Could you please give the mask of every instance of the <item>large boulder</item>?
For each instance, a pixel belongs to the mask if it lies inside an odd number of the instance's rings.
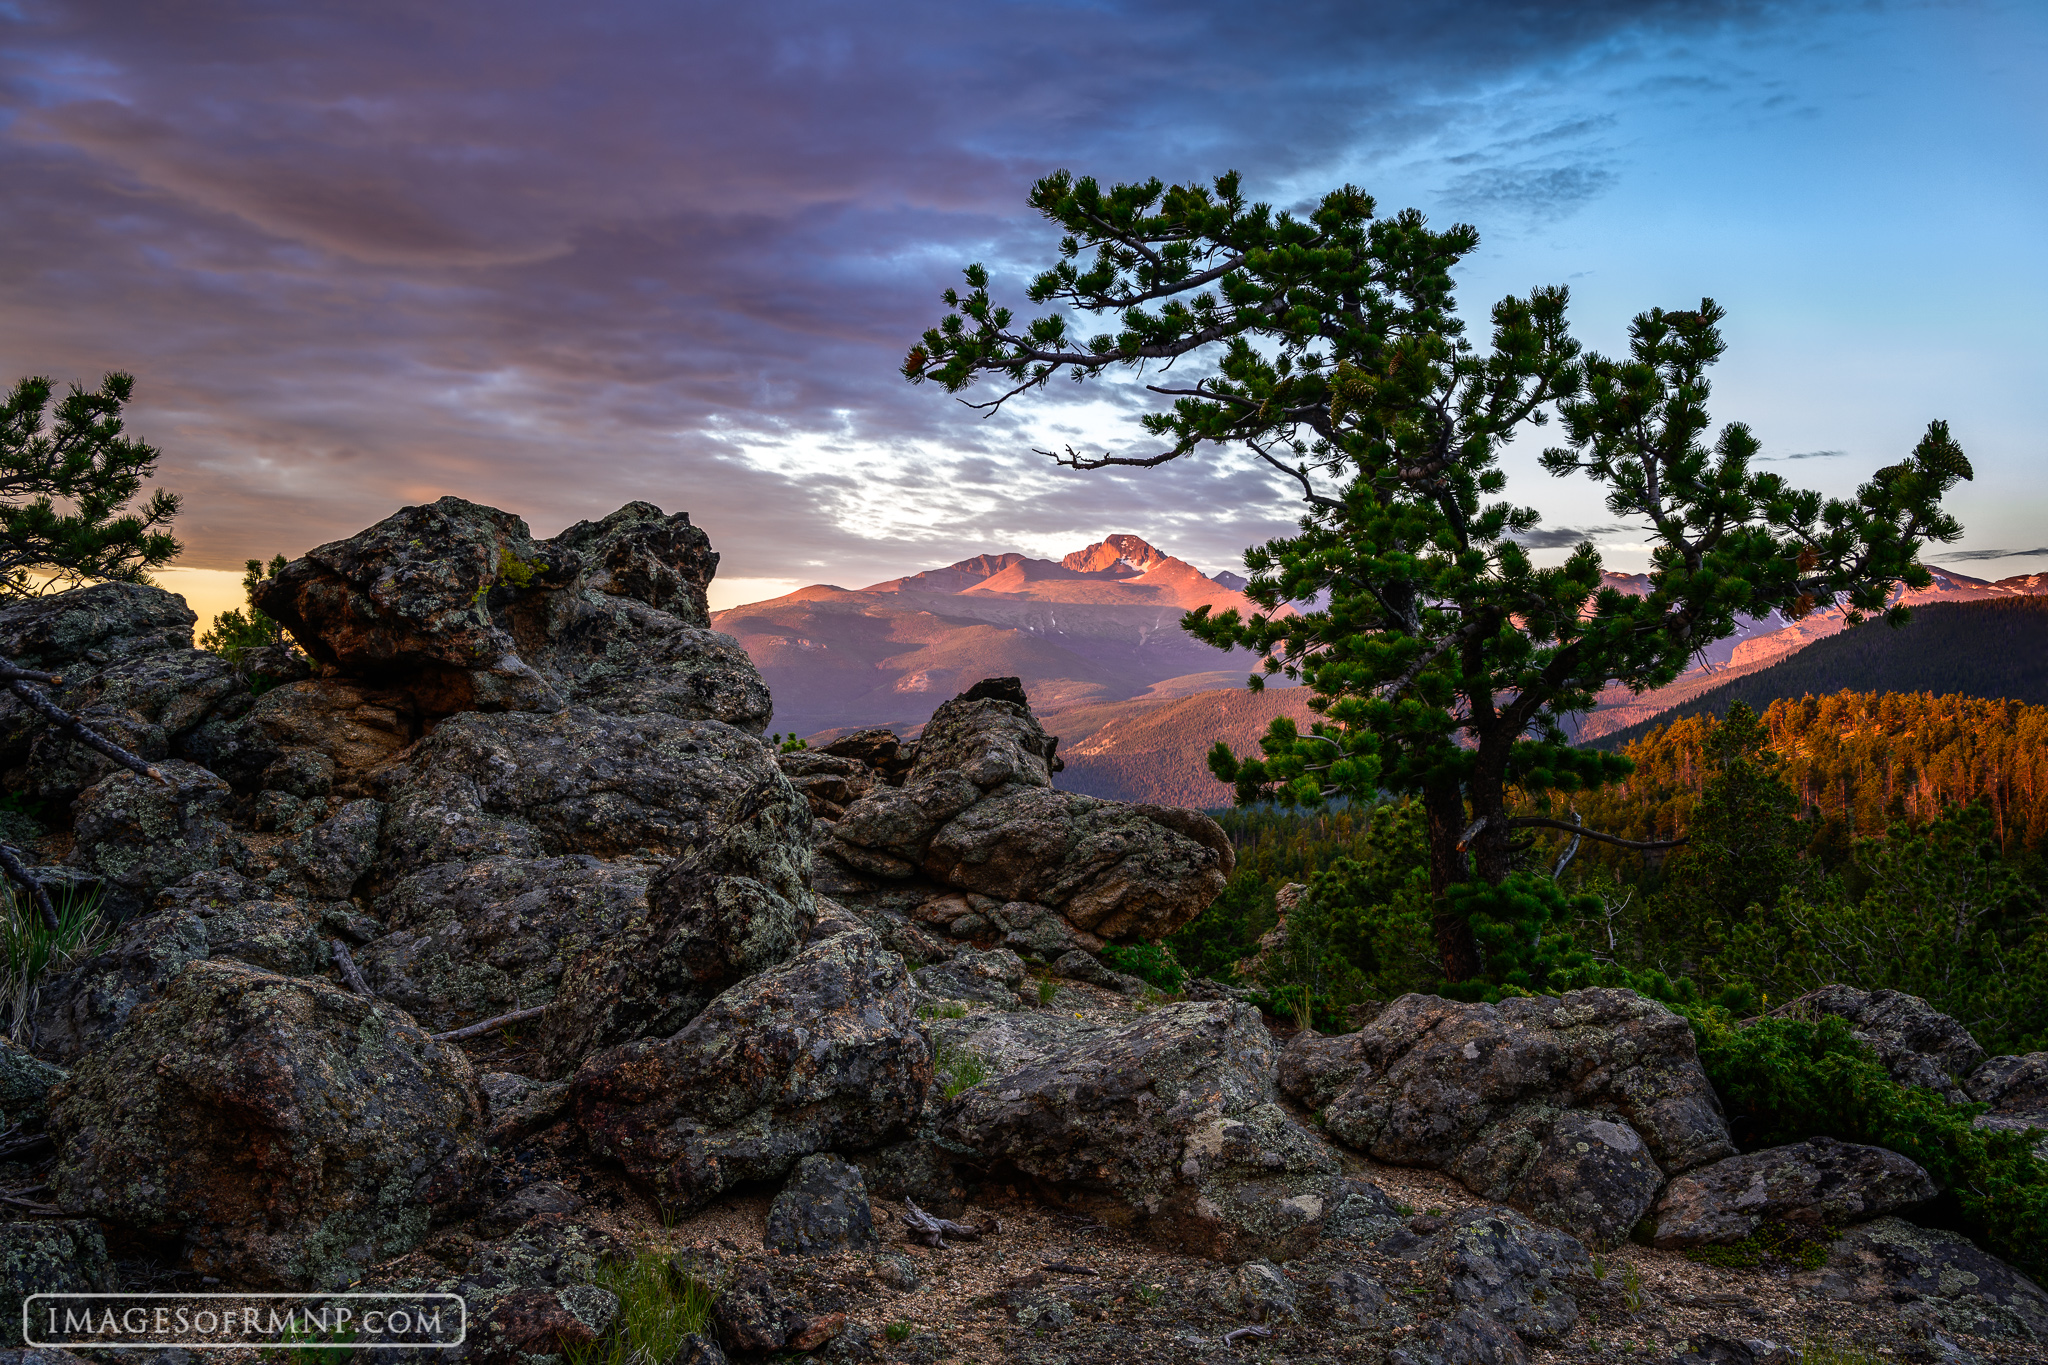
[[[1854,1036],[1869,1045],[1897,1082],[1934,1089],[1955,1104],[1969,1099],[1962,1083],[1984,1059],[1985,1052],[1960,1022],[1936,1010],[1924,999],[1891,989],[1868,991],[1836,983],[1808,992],[1773,1011],[1775,1015],[1795,1017],[1826,1013],[1846,1019]]]
[[[1227,1260],[1298,1255],[1317,1240],[1325,1211],[1344,1194],[1337,1160],[1326,1144],[1271,1102],[1274,1045],[1256,1009],[1233,1001],[1164,1005],[1127,1022],[1100,1023],[1037,1013],[981,1014],[933,1025],[942,1047],[978,1056],[989,1076],[940,1108],[940,1139],[985,1167],[1018,1169],[1069,1203],[1176,1245]]]
[[[942,888],[1003,904],[1032,905],[1061,919],[1063,929],[1032,954],[1050,960],[1074,948],[1076,933],[1098,939],[1156,939],[1174,931],[1213,902],[1234,866],[1235,852],[1219,825],[1197,812],[1108,801],[1052,789],[1056,741],[1040,727],[1013,678],[985,681],[938,708],[916,747],[916,757],[897,786],[882,769],[871,769],[864,796],[849,782],[830,790],[846,802],[817,798],[834,818],[819,852],[846,872],[823,875],[833,891],[844,889],[861,908],[931,902]],[[863,880],[904,883],[907,893],[862,896]]]
[[[50,1128],[60,1153],[50,1182],[59,1208],[128,1230],[179,1237],[185,1267],[239,1284],[266,1287],[338,1287],[422,1241],[433,1219],[464,1208],[478,1191],[484,1165],[484,1109],[474,1075],[460,1049],[434,1042],[404,1014],[321,982],[282,977],[238,963],[194,961],[102,1047],[83,1056],[71,1079],[53,1091]]]
[[[836,916],[822,921],[796,956],[728,988],[672,1037],[636,1041],[590,1055],[573,1077],[571,1097],[577,1120],[593,1152],[617,1160],[672,1212],[694,1212],[737,1183],[781,1178],[807,1154],[875,1148],[908,1136],[932,1079],[932,1058],[915,1013],[915,995],[903,963],[868,930]]]
[[[232,720],[253,705],[247,680],[222,656],[189,648],[150,653],[112,660],[103,670],[66,673],[64,685],[47,689],[53,702],[144,759],[155,763],[181,751],[184,738],[207,722]],[[111,760],[31,715],[23,717],[21,734],[29,737],[24,790],[33,799],[66,803],[118,767]]]
[[[103,583],[42,597],[10,599],[0,609],[0,654],[21,667],[68,676],[98,671],[121,661],[192,649],[196,616],[180,596],[152,586],[123,583]]]
[[[158,895],[153,910],[124,924],[109,947],[42,984],[31,1016],[35,1045],[48,1055],[67,1061],[102,1045],[140,1006],[152,1000],[192,962],[218,958],[242,962],[287,976],[313,976],[325,970],[329,958],[316,919],[300,902],[273,897],[268,888],[229,870],[198,873]]]
[[[1360,1032],[1331,1039],[1305,1033],[1292,1042],[1280,1081],[1298,1100],[1321,1106],[1328,1133],[1380,1161],[1443,1169],[1478,1194],[1556,1222],[1596,1246],[1617,1244],[1647,1209],[1664,1177],[1735,1153],[1719,1104],[1699,1062],[1687,1021],[1631,991],[1595,988],[1550,998],[1516,998],[1491,1006],[1412,994],[1396,1000]]]
[[[494,857],[433,865],[400,878],[376,903],[388,931],[356,952],[356,959],[374,991],[409,1011],[427,1027],[441,1031],[554,1000],[564,970],[582,954],[609,941],[646,912],[647,886],[661,865],[633,858],[604,862],[585,854],[546,858]]]
[[[1529,1345],[1557,1346],[1579,1319],[1577,1294],[1591,1287],[1593,1266],[1584,1246],[1566,1234],[1536,1224],[1509,1209],[1482,1207],[1459,1211],[1413,1255],[1421,1269],[1421,1282],[1445,1284],[1455,1307],[1510,1330]]]
[[[1933,1199],[1938,1191],[1927,1172],[1908,1158],[1881,1148],[1819,1138],[1728,1158],[1672,1178],[1655,1208],[1654,1245],[1667,1250],[1741,1241],[1770,1221],[1812,1237],[1828,1229],[1864,1222]]]
[[[1884,1217],[1851,1229],[1833,1244],[1823,1267],[1795,1277],[1796,1285],[1819,1296],[1853,1304],[1904,1305],[1903,1314],[1910,1321],[1917,1318],[1925,1331],[1946,1331],[2048,1347],[2048,1295],[2026,1277],[1956,1233],[1922,1228],[1897,1217]]]
[[[260,591],[258,606],[284,623],[319,661],[346,676],[406,690],[422,715],[439,716],[470,710],[553,711],[572,703],[620,714],[663,712],[687,719],[719,719],[759,733],[770,715],[770,699],[757,671],[732,639],[709,632],[705,591],[719,559],[685,512],[669,516],[647,503],[632,503],[598,522],[580,522],[550,541],[534,540],[522,519],[452,497],[404,510],[349,539],[319,547],[287,567]]]

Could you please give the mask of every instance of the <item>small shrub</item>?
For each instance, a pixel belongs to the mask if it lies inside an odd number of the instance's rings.
[[[986,1060],[971,1050],[957,1046],[943,1039],[934,1039],[934,1075],[943,1096],[950,1099],[988,1078],[990,1073]]]
[[[1037,991],[1038,1002],[1041,1007],[1051,1005],[1055,1000],[1059,991],[1057,984],[1049,979],[1042,979],[1038,982]]]
[[[948,1019],[957,1019],[965,1017],[968,1011],[964,1004],[952,1000],[924,1006],[918,1010],[920,1017],[927,1020]]]
[[[1108,945],[1100,953],[1100,959],[1114,970],[1136,977],[1162,993],[1173,994],[1180,990],[1186,975],[1170,947],[1158,944],[1141,943],[1132,945]]]
[[[770,741],[778,746],[778,751],[783,753],[808,751],[808,741],[793,732],[786,734],[779,733],[771,734]]]
[[[888,1324],[884,1330],[884,1336],[890,1343],[901,1343],[911,1335],[913,1328],[911,1323],[899,1320]]]

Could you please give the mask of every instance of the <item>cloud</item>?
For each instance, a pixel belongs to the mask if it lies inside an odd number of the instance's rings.
[[[1956,551],[1944,550],[1939,553],[1942,559],[1952,561],[1982,561],[2015,558],[2048,556],[2048,547],[2038,547],[2031,549],[1993,549]]]
[[[1527,548],[1538,549],[1571,548],[1586,541],[1636,529],[1625,525],[1617,524],[1604,526],[1592,526],[1576,529],[1568,527],[1542,528],[1514,535],[1513,539]]]
[[[1758,458],[1763,462],[1794,461],[1837,458],[1845,456],[1850,452],[1840,449],[1824,449],[1776,456],[1763,456]]]
[[[1045,423],[1083,423],[1075,443],[1132,440],[1140,391],[1062,386],[986,422],[894,371],[964,263],[984,259],[1008,282],[1052,252],[1054,237],[1021,206],[1031,179],[1062,165],[1112,178],[1190,178],[1242,166],[1254,188],[1292,183],[1365,150],[1414,145],[1447,127],[1460,94],[1641,30],[1697,32],[1748,12],[1745,4],[1595,0],[1559,11],[1509,0],[1427,6],[1307,3],[1280,25],[1244,6],[1116,0],[1084,7],[1048,0],[970,7],[935,0],[845,9],[787,0],[740,6],[457,0],[424,11],[388,0],[330,8],[227,3],[198,10],[55,1],[0,11],[0,236],[0,382],[27,372],[90,380],[117,367],[139,375],[131,427],[163,449],[162,482],[186,495],[187,564],[220,568],[347,535],[404,504],[454,492],[515,510],[544,534],[638,498],[693,512],[735,576],[777,577],[796,553],[845,582],[1117,524],[1200,562],[1233,563],[1244,545],[1289,531],[1299,511],[1283,485],[1213,452],[1143,476],[1061,472],[1029,453]],[[1458,191],[1475,207],[1555,214],[1611,182],[1600,167],[1471,170]],[[1570,139],[1599,124],[1596,114],[1537,133]]]

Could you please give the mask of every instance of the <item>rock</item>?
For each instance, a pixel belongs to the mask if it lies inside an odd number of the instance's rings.
[[[45,689],[55,703],[145,759],[156,762],[170,756],[181,738],[212,718],[228,719],[248,711],[253,703],[246,681],[228,661],[216,654],[187,648],[118,659],[98,671],[69,673],[63,686]],[[118,768],[116,763],[24,712],[20,736],[29,738],[25,792],[33,798],[62,804]]]
[[[1281,1271],[1269,1261],[1253,1260],[1240,1265],[1221,1276],[1213,1291],[1220,1306],[1232,1316],[1263,1324],[1294,1318],[1298,1295],[1293,1285]]]
[[[813,1350],[838,1336],[845,1326],[845,1314],[837,1312],[817,1313],[801,1296],[783,1289],[766,1270],[755,1267],[743,1267],[712,1306],[712,1316],[721,1338],[738,1353]]]
[[[1550,1346],[1559,1345],[1580,1316],[1573,1288],[1592,1284],[1592,1263],[1584,1247],[1568,1234],[1538,1225],[1508,1209],[1479,1207],[1454,1213],[1419,1257],[1425,1284],[1440,1277],[1456,1306],[1513,1331],[1527,1344]]]
[[[11,1129],[34,1131],[41,1129],[48,1111],[48,1091],[68,1076],[66,1071],[34,1056],[8,1040],[0,1039],[0,1130]]]
[[[921,1136],[859,1154],[855,1159],[865,1186],[872,1196],[888,1199],[913,1198],[922,1208],[940,1217],[959,1218],[965,1211],[968,1192],[951,1166],[953,1155],[928,1138]]]
[[[683,1339],[676,1356],[668,1365],[728,1365],[728,1359],[720,1346],[713,1340],[697,1334],[690,1334]]]
[[[643,1037],[671,1035],[691,1021],[718,992],[747,975],[786,960],[806,934],[845,912],[807,890],[809,810],[770,766],[757,787],[721,792],[709,785],[720,778],[751,776],[745,769],[706,772],[702,786],[684,789],[701,815],[693,849],[664,868],[649,886],[647,915],[574,960],[543,1022],[542,1051],[551,1074],[565,1074],[595,1049]],[[722,733],[761,747],[725,726]],[[742,751],[750,763],[759,755]]]
[[[153,911],[124,924],[112,946],[42,984],[31,1016],[36,1047],[66,1061],[97,1047],[195,960],[232,959],[287,976],[315,976],[329,969],[328,953],[315,920],[297,902],[277,899],[261,884],[227,870],[197,873],[159,894]]]
[[[1282,1086],[1305,1103],[1321,1098],[1326,1131],[1380,1161],[1444,1170],[1481,1195],[1562,1220],[1574,1232],[1606,1246],[1624,1234],[1652,1197],[1662,1177],[1734,1154],[1719,1104],[1700,1066],[1690,1025],[1661,1006],[1623,989],[1573,991],[1555,999],[1516,998],[1494,1006],[1412,994],[1397,1000],[1354,1036],[1303,1042],[1293,1064],[1281,1071]],[[1344,1069],[1356,1065],[1350,1083],[1337,1090]]]
[[[977,896],[973,899],[978,902],[991,928],[1002,935],[1003,944],[1029,960],[1045,963],[1054,963],[1072,953],[1093,954],[1104,946],[1102,938],[1077,929],[1055,910],[1027,901],[996,902],[992,899]],[[950,929],[955,937],[977,936],[964,932],[970,916],[954,921]]]
[[[1667,1249],[1738,1242],[1768,1221],[1783,1223],[1811,1238],[1826,1230],[1866,1221],[1932,1199],[1938,1191],[1928,1174],[1910,1159],[1881,1148],[1817,1138],[1800,1143],[1731,1157],[1673,1178],[1656,1204],[1654,1246]]]
[[[1393,1200],[1378,1187],[1366,1181],[1353,1179],[1340,1182],[1323,1220],[1322,1235],[1327,1240],[1340,1240],[1366,1244],[1376,1243],[1399,1231],[1409,1223]]]
[[[1834,1014],[1848,1021],[1854,1036],[1870,1045],[1897,1082],[1935,1089],[1955,1104],[1969,1099],[1960,1082],[1975,1070],[1986,1054],[1959,1022],[1937,1011],[1923,999],[1893,990],[1865,991],[1839,984],[1820,987],[1772,1011],[1773,1015],[1793,1017],[1814,1013]]]
[[[196,615],[178,595],[147,585],[109,582],[38,597],[10,598],[0,609],[0,654],[24,668],[61,674],[75,674],[102,669],[123,660],[192,649]]]
[[[1520,1337],[1506,1326],[1466,1307],[1459,1307],[1447,1319],[1424,1321],[1386,1357],[1390,1365],[1524,1365],[1528,1358]]]
[[[1796,1276],[1794,1283],[1824,1297],[1852,1303],[1906,1303],[1908,1315],[1924,1318],[1927,1327],[1985,1337],[2048,1344],[2048,1296],[2027,1278],[1956,1233],[1924,1229],[1890,1215],[1852,1229],[1833,1244],[1827,1261],[1821,1269]]]
[[[1636,1131],[1616,1116],[1580,1110],[1553,1112],[1539,1108],[1495,1127],[1452,1166],[1451,1172],[1482,1197],[1502,1200],[1544,1222],[1567,1230],[1596,1249],[1609,1250],[1623,1243],[1656,1197],[1665,1177]]]
[[[2048,1130],[2048,1052],[2038,1052],[2017,1056],[2004,1056],[1987,1059],[1971,1075],[1965,1085],[1971,1099],[1991,1105],[1989,1111],[1972,1120],[1975,1127],[2021,1131],[2032,1129]],[[2036,1153],[2048,1161],[2048,1131],[2044,1131],[2036,1147]]]
[[[204,744],[218,759],[207,764],[236,785],[272,788],[302,797],[334,795],[349,799],[376,794],[377,776],[394,763],[421,734],[421,720],[409,693],[336,678],[321,678],[274,688],[260,696],[244,721],[231,730],[195,734],[192,744]],[[253,783],[244,775],[254,770]]]
[[[993,1005],[1005,1009],[1015,1009],[1023,1002],[1020,995],[1028,975],[1023,960],[1005,948],[983,953],[973,949],[962,949],[948,961],[921,968],[912,975],[920,990],[943,999]]]
[[[817,1255],[879,1246],[861,1170],[836,1156],[818,1154],[804,1157],[770,1206],[764,1245],[790,1254]]]
[[[514,1230],[532,1218],[545,1214],[571,1215],[582,1210],[585,1202],[560,1182],[543,1180],[524,1186],[496,1204],[478,1222],[479,1229],[495,1236]]]
[[[1092,954],[1076,950],[1065,954],[1053,963],[1053,971],[1058,976],[1087,983],[1134,998],[1145,994],[1147,986],[1143,980],[1111,969]]]
[[[297,872],[312,897],[325,900],[348,900],[375,859],[385,806],[379,801],[364,799],[347,803],[329,819],[303,833],[296,841],[280,850],[280,860],[287,869]]]
[[[843,813],[846,805],[872,792],[878,784],[874,769],[857,759],[818,751],[798,750],[776,754],[776,763],[797,789],[805,795],[814,816],[834,821]]]
[[[571,1085],[577,1120],[595,1153],[617,1159],[674,1211],[692,1213],[738,1182],[779,1178],[807,1154],[877,1147],[909,1135],[932,1078],[931,1056],[915,1016],[913,992],[901,959],[883,949],[873,932],[835,920],[823,923],[797,955],[726,990],[673,1037],[637,1041],[597,1053],[583,1062]]]
[[[1321,1110],[1357,1079],[1364,1064],[1365,1037],[1360,1032],[1328,1036],[1311,1029],[1301,1029],[1284,1046],[1278,1063],[1277,1082],[1281,1090],[1312,1110]]]
[[[1234,864],[1234,852],[1218,825],[1198,813],[1108,801],[1038,787],[983,799],[947,821],[928,842],[922,863],[926,875],[943,884],[1008,902],[1025,901],[1050,906],[1075,927],[1108,940],[1163,938],[1194,917],[1220,893]],[[843,831],[854,812],[837,827]]]
[[[1126,1022],[1101,1024],[1043,1014],[981,1015],[933,1024],[935,1038],[982,1057],[991,1076],[941,1107],[937,1134],[952,1148],[971,1152],[979,1163],[1009,1165],[1056,1190],[1067,1202],[1146,1231],[1148,1235],[1219,1259],[1286,1258],[1314,1243],[1324,1211],[1338,1186],[1337,1161],[1324,1144],[1266,1100],[1272,1071],[1272,1043],[1254,1007],[1214,1003],[1166,1005]]]
[[[169,759],[158,766],[165,779],[164,784],[123,769],[106,776],[80,796],[74,807],[74,847],[68,863],[99,880],[105,892],[104,913],[118,921],[145,910],[158,892],[196,872],[237,865],[248,856],[225,819],[231,789],[212,773],[189,763]]]
[[[508,1152],[530,1135],[553,1124],[568,1111],[568,1082],[542,1082],[512,1073],[493,1072],[479,1076],[479,1087],[487,1106],[489,1130],[486,1146]]]
[[[919,738],[915,760],[904,785],[917,786],[942,774],[957,773],[984,790],[1015,785],[1050,789],[1057,739],[1047,734],[1031,712],[1021,687],[990,688],[990,682],[1017,683],[1016,679],[988,680],[938,707]]]
[[[568,1351],[591,1346],[608,1330],[618,1311],[618,1299],[608,1291],[589,1284],[558,1288],[538,1287],[517,1289],[498,1298],[477,1328],[477,1340],[469,1355],[483,1365],[514,1365],[534,1357],[559,1356]]]
[[[458,1048],[435,1043],[400,1012],[320,982],[284,978],[239,964],[196,960],[104,1045],[82,1057],[72,1078],[52,1092],[50,1130],[60,1152],[51,1182],[59,1208],[126,1228],[178,1234],[186,1268],[244,1284],[282,1287],[337,1286],[419,1243],[432,1220],[468,1203],[482,1175],[484,1111],[469,1064]]]
[[[614,716],[573,707],[552,715],[463,713],[443,722],[384,784],[391,806],[385,822],[377,889],[430,865],[505,856],[534,858],[584,853],[599,857],[675,858],[701,851],[742,824],[775,830],[771,845],[758,850],[761,859],[797,869],[773,874],[786,880],[808,864],[809,810],[755,737],[717,722],[684,720],[663,714]],[[752,821],[765,806],[781,808],[774,822]]]
[[[110,1259],[100,1227],[89,1221],[38,1220],[0,1223],[0,1346],[22,1347],[23,1301],[33,1293],[102,1293],[113,1289]]]
[[[1338,1320],[1360,1326],[1372,1325],[1380,1320],[1394,1302],[1383,1284],[1372,1277],[1351,1271],[1339,1271],[1329,1276],[1325,1286],[1329,1294],[1331,1311]]]
[[[650,504],[632,503],[598,522],[579,522],[551,541],[535,541],[520,518],[453,497],[407,509],[347,540],[322,546],[288,566],[259,592],[259,606],[285,624],[319,661],[353,678],[404,689],[421,715],[440,716],[466,711],[552,711],[573,703],[615,714],[667,713],[685,719],[718,719],[759,733],[771,713],[766,687],[736,641],[709,631],[704,592],[719,558],[685,513],[667,517]]]
[[[915,762],[916,743],[906,745],[890,730],[877,728],[859,731],[841,737],[812,752],[828,756],[852,758],[867,767],[881,784],[900,786]]]
[[[604,944],[647,913],[647,887],[660,865],[633,859],[606,862],[583,854],[551,858],[496,857],[434,865],[401,878],[375,902],[389,928],[356,956],[363,973],[380,996],[401,1005],[431,1031],[448,1031],[469,1023],[553,1001],[564,971],[584,952]]]

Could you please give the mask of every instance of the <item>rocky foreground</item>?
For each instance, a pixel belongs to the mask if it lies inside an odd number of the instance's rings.
[[[2048,1352],[2048,1296],[1964,1238],[1929,1226],[1941,1194],[1925,1171],[1890,1151],[1822,1140],[1739,1154],[1682,1019],[1624,990],[1474,1005],[1409,995],[1337,1038],[1288,1031],[1215,982],[1166,999],[1103,964],[1103,946],[1169,934],[1213,900],[1234,864],[1224,833],[1202,815],[1057,791],[1058,752],[1013,680],[990,679],[942,706],[916,744],[868,731],[816,752],[776,753],[761,741],[770,697],[743,652],[707,627],[704,593],[718,559],[689,520],[640,503],[540,542],[508,514],[444,498],[289,565],[261,600],[313,657],[263,651],[237,665],[191,647],[192,613],[157,589],[105,584],[0,610],[0,655],[65,679],[55,699],[157,764],[161,782],[109,765],[0,692],[6,801],[0,835],[33,854],[50,884],[98,891],[118,929],[16,1006],[18,1046],[0,1047],[1,1290],[0,1331],[18,1331],[21,1293],[114,1288],[444,1289],[466,1296],[473,1328],[455,1357],[511,1365],[582,1360],[620,1311],[600,1268],[652,1248],[705,1288],[711,1311],[677,1365],[798,1353],[836,1361],[1388,1361],[1413,1365],[1636,1358],[1783,1363],[1820,1338],[1923,1360],[2038,1359]],[[1987,1124],[2048,1127],[2048,1054],[1985,1059],[1961,1028],[1910,997],[1830,988],[1804,1005],[1848,1016],[1901,1081],[1993,1104]]]

